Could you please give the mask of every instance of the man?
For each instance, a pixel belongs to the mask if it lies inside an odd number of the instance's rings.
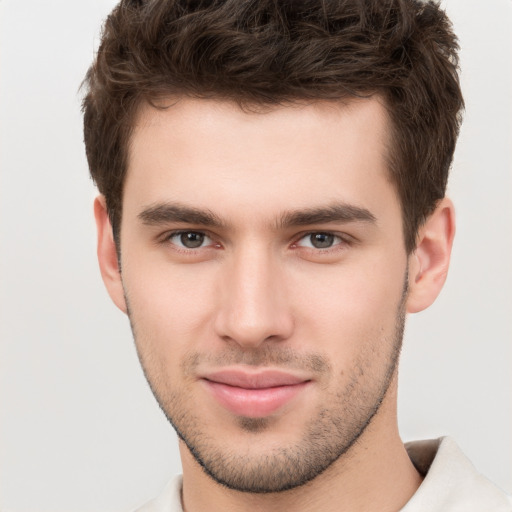
[[[510,500],[474,470],[450,439],[402,445],[397,426],[396,407],[398,362],[406,315],[431,306],[445,282],[455,228],[453,205],[444,195],[459,126],[462,101],[457,75],[457,44],[445,14],[434,4],[410,1],[278,2],[228,0],[223,2],[122,1],[106,22],[98,55],[86,78],[87,94],[84,101],[85,139],[90,171],[102,195],[95,202],[100,268],[111,298],[129,316],[142,368],[158,402],[179,435],[184,477],[174,479],[161,496],[140,510],[261,510],[328,511],[511,510]]]

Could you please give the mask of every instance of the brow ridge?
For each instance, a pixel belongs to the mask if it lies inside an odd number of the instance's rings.
[[[221,227],[224,225],[220,218],[211,211],[183,205],[178,203],[157,203],[147,207],[138,214],[138,218],[146,225],[157,225],[174,222],[179,222],[189,224],[196,224],[211,227]]]
[[[376,223],[376,218],[368,209],[344,203],[336,203],[325,206],[294,210],[282,213],[277,223],[277,228],[285,229],[292,227],[337,222],[361,222]],[[175,203],[164,203],[151,204],[138,214],[138,218],[146,225],[157,225],[175,222],[198,225],[215,228],[224,228],[225,224],[220,217],[211,211]]]
[[[377,219],[368,209],[344,203],[335,203],[325,207],[311,208],[287,212],[282,215],[279,222],[279,227],[285,228],[289,227],[310,225],[334,222],[367,222],[372,224],[376,223]]]

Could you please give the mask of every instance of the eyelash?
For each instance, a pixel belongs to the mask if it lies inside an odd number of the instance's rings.
[[[328,231],[312,231],[301,235],[292,245],[292,248],[302,247],[302,248],[321,254],[328,253],[339,250],[343,247],[350,245],[351,241],[347,235]],[[315,235],[320,235],[334,238],[333,244],[327,247],[323,247],[305,246],[299,245],[301,241],[309,239],[312,246],[311,236],[312,237]]]
[[[329,231],[309,231],[311,232],[301,233],[290,246],[294,250],[301,248],[305,250],[314,252],[316,254],[327,254],[336,251],[342,250],[348,246],[353,245],[354,239],[348,235]],[[221,244],[214,242],[212,237],[207,232],[199,230],[177,230],[166,234],[162,239],[160,243],[168,243],[172,245],[174,250],[189,255],[196,253],[198,249],[221,248]],[[201,235],[213,242],[206,246],[201,245],[194,248],[189,248],[170,241],[175,237],[186,234],[194,234]],[[314,235],[324,235],[334,237],[336,241],[333,245],[323,248],[302,246],[298,243]]]
[[[174,250],[187,254],[195,253],[199,249],[203,249],[211,247],[220,248],[220,244],[216,243],[213,243],[206,246],[200,246],[196,248],[188,248],[177,244],[170,241],[175,237],[187,234],[194,234],[201,235],[209,239],[213,242],[212,237],[205,232],[200,230],[178,230],[166,234],[161,241],[162,243],[166,244],[168,243],[173,246]]]

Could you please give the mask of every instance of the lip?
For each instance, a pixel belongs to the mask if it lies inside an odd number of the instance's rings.
[[[236,369],[227,369],[205,374],[201,379],[209,391],[220,405],[236,415],[255,418],[265,417],[277,411],[290,402],[310,384],[310,379],[279,370],[263,370],[252,372]]]

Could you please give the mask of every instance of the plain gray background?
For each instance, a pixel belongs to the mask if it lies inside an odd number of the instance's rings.
[[[100,24],[115,3],[111,0],[0,0],[0,415],[0,509],[21,512],[127,511],[159,492],[172,473],[180,471],[175,435],[158,408],[139,369],[127,320],[108,300],[96,264],[92,202],[95,192],[88,175],[82,142],[79,86],[97,44]],[[405,440],[452,434],[477,467],[507,491],[512,492],[512,346],[512,180],[511,161],[512,79],[512,2],[508,0],[473,1],[446,0],[443,4],[451,16],[462,47],[462,84],[468,106],[448,190],[457,207],[458,226],[451,271],[444,291],[432,309],[409,318],[401,369],[399,408],[401,430]]]

